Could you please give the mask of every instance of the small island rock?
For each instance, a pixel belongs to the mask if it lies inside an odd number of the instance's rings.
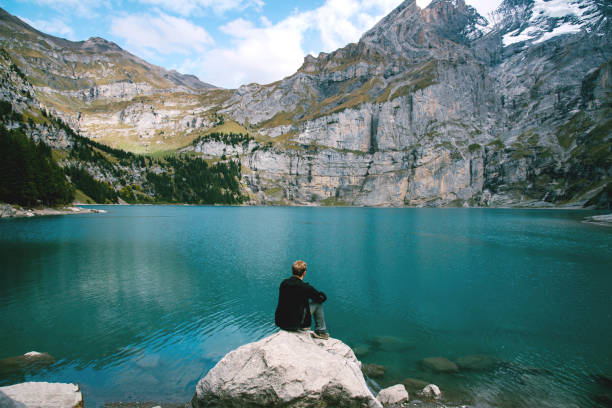
[[[281,331],[256,342],[247,344],[228,353],[198,382],[192,404],[193,408],[238,407],[270,407],[277,406],[302,408],[311,407],[361,407],[368,408],[381,407],[368,388],[361,372],[361,364],[347,345],[336,339],[323,340],[313,339],[309,333],[289,332]]]

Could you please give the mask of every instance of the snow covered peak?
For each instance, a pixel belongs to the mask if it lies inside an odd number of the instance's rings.
[[[522,20],[521,24],[513,26],[503,37],[503,43],[504,47],[519,43],[526,42],[533,44],[541,43],[555,37],[566,34],[574,34],[583,31],[589,32],[595,23],[605,18],[594,0],[529,0],[519,4],[515,4],[504,11],[507,15],[510,8],[515,16],[519,14],[530,18]]]

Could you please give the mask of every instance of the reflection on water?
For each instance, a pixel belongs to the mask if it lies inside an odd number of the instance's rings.
[[[306,280],[327,293],[326,315],[332,334],[356,348],[364,362],[385,365],[385,377],[374,379],[381,387],[412,378],[440,385],[448,399],[477,406],[599,407],[611,391],[595,376],[612,372],[610,291],[612,278],[606,265],[612,264],[611,230],[579,222],[585,212],[485,210],[170,207],[105,207],[107,214],[0,221],[0,360],[33,350],[49,352],[57,361],[51,365],[0,371],[0,386],[26,380],[75,381],[81,385],[87,406],[101,406],[106,401],[188,401],[198,380],[229,350],[274,332],[273,317],[278,287],[295,259],[305,259],[310,266]],[[441,356],[457,362],[472,354],[493,363],[448,374],[433,372],[420,363],[424,358]]]

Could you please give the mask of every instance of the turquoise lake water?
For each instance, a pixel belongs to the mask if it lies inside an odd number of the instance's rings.
[[[279,282],[289,275],[292,261],[303,258],[309,266],[305,280],[328,295],[325,311],[330,334],[357,349],[363,362],[385,365],[386,377],[374,379],[381,386],[391,385],[410,377],[439,384],[449,403],[483,407],[605,407],[611,392],[597,375],[612,375],[612,229],[580,222],[590,212],[546,210],[310,208],[152,206],[104,206],[107,213],[0,221],[0,360],[35,350],[52,354],[57,361],[50,366],[15,369],[0,368],[0,386],[25,381],[78,382],[88,407],[103,406],[105,402],[130,401],[186,402],[192,397],[197,381],[229,350],[277,331],[273,323]],[[444,374],[429,371],[419,363],[425,358],[442,356],[454,361],[475,353],[496,361],[483,369]]]

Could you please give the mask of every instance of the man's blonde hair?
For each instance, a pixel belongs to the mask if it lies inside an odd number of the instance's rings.
[[[299,277],[303,276],[306,271],[307,267],[307,265],[304,261],[300,260],[298,260],[293,263],[292,267],[292,271],[293,275],[295,275]]]

